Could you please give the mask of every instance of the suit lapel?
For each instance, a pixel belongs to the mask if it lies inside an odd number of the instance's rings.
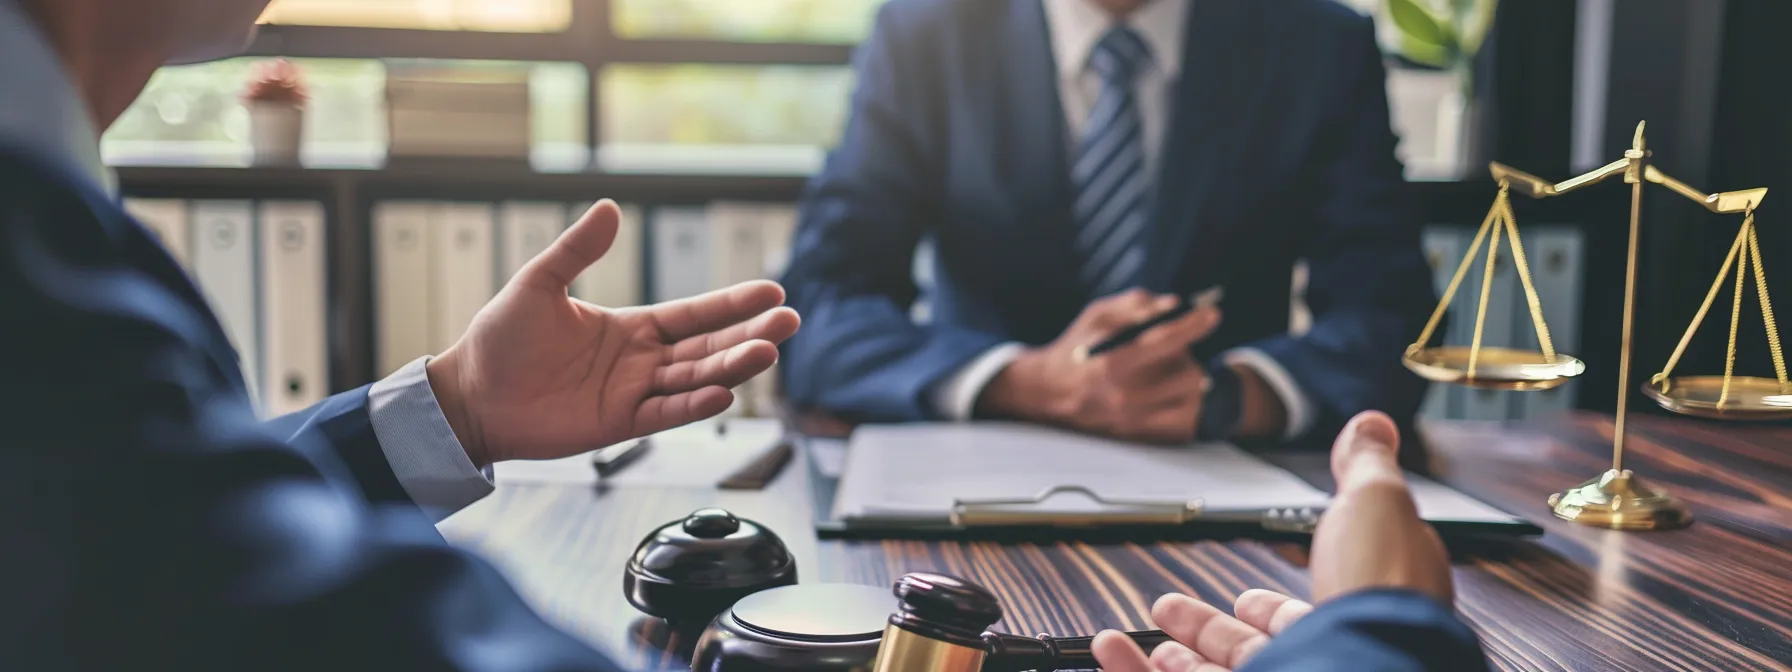
[[[1185,28],[1183,62],[1171,103],[1170,124],[1165,145],[1160,151],[1152,251],[1147,264],[1145,285],[1156,291],[1173,291],[1184,268],[1194,268],[1197,284],[1208,284],[1218,279],[1207,275],[1219,257],[1214,243],[1221,239],[1219,226],[1230,219],[1224,199],[1232,189],[1233,166],[1247,158],[1248,117],[1263,100],[1265,50],[1270,48],[1270,36],[1264,34],[1260,20],[1248,5],[1257,0],[1191,0]]]
[[[985,64],[983,84],[996,94],[994,114],[984,119],[996,144],[992,149],[999,158],[1014,216],[1010,233],[1017,246],[1030,250],[1026,257],[1038,260],[1032,277],[1052,285],[1030,288],[1030,293],[1080,298],[1082,290],[1074,284],[1074,273],[1064,271],[1074,267],[1075,260],[1071,245],[1073,224],[1070,218],[1071,189],[1065,143],[1067,132],[1058,89],[1058,76],[1043,5],[1039,0],[1010,0],[998,61]]]

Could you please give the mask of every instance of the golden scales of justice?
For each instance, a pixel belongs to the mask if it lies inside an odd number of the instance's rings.
[[[1511,190],[1536,199],[1573,192],[1619,174],[1632,188],[1612,467],[1609,471],[1548,499],[1555,516],[1591,526],[1628,530],[1677,528],[1692,522],[1690,512],[1680,500],[1650,485],[1622,466],[1643,183],[1660,184],[1716,213],[1743,213],[1744,217],[1728,255],[1703,302],[1663,370],[1643,386],[1644,393],[1671,412],[1716,419],[1759,420],[1792,418],[1792,395],[1768,293],[1754,222],[1754,212],[1768,191],[1760,188],[1706,195],[1656,169],[1645,146],[1643,123],[1638,124],[1632,146],[1619,160],[1556,185],[1496,162],[1490,168],[1500,188],[1495,201],[1423,331],[1405,353],[1404,365],[1428,380],[1498,390],[1543,390],[1558,386],[1586,370],[1583,361],[1554,349],[1528,269],[1509,198]],[[1539,352],[1482,345],[1482,335],[1501,231],[1505,232],[1540,346]],[[1670,376],[1704,318],[1733,266],[1737,266],[1725,371],[1721,376]],[[1733,375],[1738,320],[1746,277],[1752,270],[1777,380]],[[1442,316],[1485,241],[1489,245],[1471,345],[1427,347]]]

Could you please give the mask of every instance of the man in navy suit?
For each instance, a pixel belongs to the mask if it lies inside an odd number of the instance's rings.
[[[1355,413],[1372,408],[1410,419],[1424,387],[1399,361],[1435,301],[1419,248],[1419,223],[1393,152],[1381,64],[1371,20],[1329,0],[891,0],[857,56],[857,88],[843,139],[807,192],[785,286],[807,326],[784,346],[784,384],[795,404],[853,418],[884,421],[1015,418],[1126,438],[1159,441],[1260,438],[1321,444]],[[1143,335],[1131,345],[1083,362],[1076,350],[1162,312],[1179,298],[1217,285],[1225,294],[1219,310],[1198,310]],[[931,240],[936,265],[930,322],[911,321],[911,254],[922,240]],[[1290,334],[1291,270],[1305,261],[1310,329]]]
[[[0,0],[0,430],[0,670],[615,670],[605,658],[533,613],[489,564],[444,543],[430,522],[491,491],[482,467],[501,460],[561,457],[716,414],[731,402],[728,388],[773,365],[778,343],[798,328],[776,284],[756,282],[687,301],[611,311],[567,298],[568,283],[608,249],[620,220],[615,204],[602,201],[512,279],[447,353],[419,359],[392,376],[270,423],[257,420],[226,333],[177,263],[124,210],[97,149],[100,132],[130,104],[159,63],[233,52],[266,0]],[[1259,669],[1459,669],[1475,655],[1474,637],[1448,613],[1449,567],[1391,471],[1392,424],[1371,416],[1340,440],[1337,465],[1344,491],[1314,542],[1315,593],[1322,601],[1284,633],[1278,629],[1306,607],[1275,595],[1255,599],[1282,617],[1259,618],[1241,604],[1239,624],[1262,624],[1245,642]],[[1188,646],[1159,652],[1169,663],[1223,654],[1198,633],[1214,623],[1241,630],[1179,597],[1158,619]],[[1101,651],[1113,669],[1137,669],[1143,655],[1106,636]]]

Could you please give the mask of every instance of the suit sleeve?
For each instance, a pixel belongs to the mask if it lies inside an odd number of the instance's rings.
[[[1412,418],[1423,398],[1424,382],[1401,365],[1403,349],[1416,337],[1436,299],[1420,247],[1420,221],[1394,152],[1395,138],[1390,129],[1383,68],[1370,19],[1359,17],[1353,31],[1342,41],[1343,99],[1323,130],[1317,179],[1316,232],[1303,255],[1310,271],[1306,299],[1314,317],[1310,331],[1300,336],[1284,335],[1251,344],[1282,364],[1318,407],[1307,439],[1333,437],[1349,418],[1364,410],[1382,410],[1397,418]]]
[[[330,397],[316,406],[268,421],[268,426],[283,438],[309,431],[320,432],[335,455],[350,471],[366,498],[378,503],[413,503],[438,522],[493,492],[490,469],[482,470],[471,462],[442,411],[427,378],[427,356],[411,362],[381,381]]]
[[[0,594],[0,669],[316,670],[320,669],[613,670],[599,654],[541,621],[489,565],[446,544],[414,506],[369,504],[356,471],[335,441],[368,441],[352,395],[327,402],[289,431],[257,421],[242,387],[200,348],[211,320],[194,301],[123,260],[124,234],[106,226],[82,199],[16,171],[0,184],[0,419],[6,468],[0,470]]]
[[[1352,594],[1324,604],[1275,637],[1238,672],[1300,672],[1328,670],[1350,670],[1364,672],[1484,672],[1488,665],[1475,634],[1450,610],[1428,597],[1411,591],[1381,590]]]
[[[996,335],[935,325],[914,325],[907,311],[918,294],[911,275],[912,255],[941,194],[939,99],[927,70],[934,59],[925,26],[910,25],[898,2],[883,7],[871,37],[856,53],[856,87],[842,140],[806,193],[789,268],[783,279],[791,304],[804,318],[803,330],[783,346],[783,369],[787,395],[800,408],[819,408],[845,416],[894,421],[938,418],[940,411],[928,398],[930,390],[970,361],[1005,340]]]
[[[411,501],[389,462],[384,456],[370,418],[369,385],[328,397],[312,407],[266,421],[266,426],[273,435],[284,440],[293,440],[311,433],[323,437],[322,445],[346,468],[365,498],[377,503],[399,503]]]

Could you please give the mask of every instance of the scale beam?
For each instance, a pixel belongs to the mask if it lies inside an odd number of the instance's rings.
[[[1758,207],[1767,193],[1768,188],[1758,188],[1718,193],[1707,195],[1678,180],[1667,175],[1651,164],[1645,167],[1645,179],[1650,182],[1661,185],[1689,199],[1699,203],[1711,212],[1720,214],[1745,213]]]
[[[1559,183],[1553,183],[1520,170],[1496,162],[1490,163],[1490,169],[1496,183],[1509,183],[1512,190],[1526,196],[1539,199],[1561,195],[1595,184],[1609,177],[1624,173],[1629,167],[1631,159],[1620,159],[1593,171]]]

